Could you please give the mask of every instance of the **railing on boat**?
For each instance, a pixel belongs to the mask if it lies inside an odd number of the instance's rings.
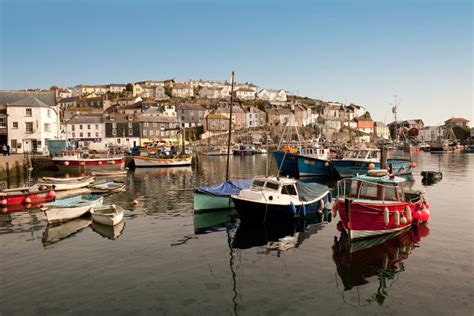
[[[337,197],[347,198],[366,199],[380,200],[384,202],[386,201],[404,201],[405,199],[403,188],[399,185],[390,185],[359,179],[356,180],[352,179],[344,179],[337,182]],[[361,196],[362,186],[364,184],[371,187],[375,187],[377,190],[374,195]],[[351,196],[352,183],[357,183],[356,194]],[[391,191],[385,190],[389,188],[392,192],[389,198],[386,198],[386,193]],[[379,188],[384,188],[380,193]],[[349,190],[346,189],[349,188]]]

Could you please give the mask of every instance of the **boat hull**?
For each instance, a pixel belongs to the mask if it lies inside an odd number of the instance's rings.
[[[103,197],[93,200],[89,203],[85,203],[80,206],[75,206],[71,205],[70,207],[56,207],[52,206],[51,208],[47,208],[45,211],[48,223],[52,223],[64,221],[80,217],[89,212],[91,208],[97,205],[102,205],[103,201]]]
[[[381,165],[380,162],[359,161],[353,160],[333,160],[332,163],[337,172],[341,178],[352,177],[358,175],[356,174],[362,175],[367,174],[369,169],[369,164],[373,164],[375,169],[380,169]],[[391,168],[393,175],[403,175],[412,174],[412,162],[408,160],[402,159],[388,159],[387,162],[388,167]]]
[[[86,179],[78,181],[64,181],[60,182],[48,181],[39,181],[38,183],[51,186],[53,187],[55,191],[59,191],[72,190],[83,188],[89,186],[93,181],[94,183],[94,179],[95,178],[91,177]]]
[[[121,213],[116,214],[113,216],[107,216],[100,214],[92,214],[93,221],[103,225],[110,226],[114,226],[120,223],[123,219],[123,212],[119,212]]]
[[[205,212],[207,210],[225,209],[232,208],[235,206],[230,195],[226,196],[220,196],[214,195],[195,192],[193,198],[194,211],[197,213]]]
[[[415,203],[401,202],[387,203],[383,203],[354,200],[350,202],[350,215],[346,208],[346,202],[343,198],[338,198],[335,203],[343,225],[344,229],[351,239],[358,239],[393,233],[410,227],[416,219],[408,220],[412,217],[412,213],[423,208],[423,198]],[[389,212],[389,223],[385,225],[384,214],[385,207]],[[396,210],[399,213],[400,219],[397,224],[396,215]],[[407,214],[407,206],[410,210],[410,215]],[[406,219],[405,224],[401,219],[402,217]]]
[[[329,193],[327,193],[319,199],[313,201],[292,206],[289,204],[273,204],[257,201],[253,201],[241,198],[238,196],[232,196],[233,201],[237,210],[238,215],[242,222],[258,224],[267,223],[284,223],[316,212],[323,209],[324,205],[330,201]]]
[[[125,162],[125,157],[103,158],[86,158],[64,157],[54,157],[52,160],[55,165],[61,170],[67,171],[80,172],[87,170],[119,170],[124,168]]]
[[[328,176],[330,173],[330,163],[326,160],[314,158],[299,156],[298,154],[297,158],[298,172],[298,176],[301,177],[325,176]]]
[[[278,151],[272,152],[279,170],[279,174],[286,176],[294,177],[298,178],[298,161],[296,155],[292,154],[288,152],[280,151]]]
[[[40,203],[53,201],[55,198],[55,194],[53,190],[49,190],[47,191],[20,192],[0,193],[0,203],[4,206],[16,205],[25,204],[40,204]]]
[[[140,168],[148,168],[153,167],[164,168],[168,167],[187,166],[191,165],[192,157],[178,158],[160,158],[140,157],[134,157],[135,167]]]

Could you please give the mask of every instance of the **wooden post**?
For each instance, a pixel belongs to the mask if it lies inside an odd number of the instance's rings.
[[[381,150],[381,162],[380,160],[381,165],[381,169],[386,169],[387,167],[387,151],[384,145],[383,147],[382,145]]]

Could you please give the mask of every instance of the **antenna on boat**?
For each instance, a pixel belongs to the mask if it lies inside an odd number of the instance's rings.
[[[229,122],[229,127],[228,138],[227,151],[226,172],[226,181],[230,180],[229,179],[229,164],[230,146],[231,140],[232,124],[233,104],[234,90],[235,72],[233,71],[232,70],[231,85],[230,107]]]

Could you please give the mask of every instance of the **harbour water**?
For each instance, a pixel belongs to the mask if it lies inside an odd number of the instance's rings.
[[[473,262],[473,212],[474,155],[418,153],[412,157],[418,166],[408,186],[425,191],[431,206],[431,218],[428,226],[372,245],[353,245],[352,252],[346,247],[337,228],[338,216],[330,221],[318,218],[284,227],[242,227],[232,213],[220,212],[193,216],[192,201],[194,187],[224,180],[226,157],[201,157],[193,167],[166,169],[139,169],[129,172],[127,191],[107,197],[105,202],[112,202],[126,209],[125,222],[114,229],[94,224],[86,217],[57,226],[48,226],[43,213],[37,209],[0,214],[0,315],[46,315],[69,314],[80,315],[139,314],[180,315],[304,315],[329,314],[472,315],[474,311]],[[244,178],[266,173],[266,155],[231,158],[231,178]],[[443,180],[431,185],[424,185],[419,175],[422,170],[443,171]],[[269,173],[275,173],[274,165],[270,164]]]

